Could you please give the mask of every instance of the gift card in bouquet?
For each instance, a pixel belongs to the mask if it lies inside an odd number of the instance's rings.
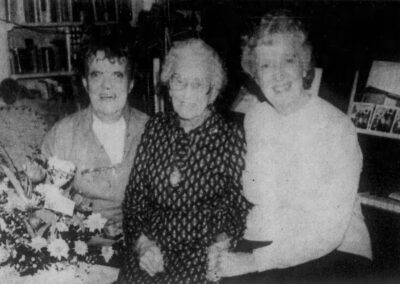
[[[73,214],[74,208],[75,206],[75,202],[68,198],[63,196],[61,193],[53,193],[49,194],[46,194],[44,207],[51,210],[61,213],[65,215],[72,216]]]

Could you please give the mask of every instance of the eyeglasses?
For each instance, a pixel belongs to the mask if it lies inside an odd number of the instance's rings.
[[[187,79],[183,79],[180,75],[174,73],[169,81],[169,86],[171,90],[176,91],[180,91],[186,89],[189,84],[189,82]],[[205,81],[198,78],[194,78],[190,83],[190,88],[191,86],[192,90],[197,92],[206,91],[210,86],[210,84]]]

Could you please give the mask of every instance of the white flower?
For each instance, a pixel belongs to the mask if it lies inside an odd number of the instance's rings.
[[[113,248],[110,246],[103,246],[101,250],[102,255],[106,262],[108,263],[108,262],[111,258],[113,256],[114,252]]]
[[[42,195],[43,196],[52,195],[56,195],[61,194],[60,188],[51,184],[40,184],[35,187],[35,191]]]
[[[26,205],[21,199],[18,195],[14,194],[8,194],[7,201],[8,202],[3,205],[3,209],[7,212],[13,213],[14,209],[18,209],[22,211],[25,211],[26,209]]]
[[[59,159],[58,157],[54,156],[48,159],[48,165],[51,169],[52,168],[63,171],[67,173],[74,173],[75,169],[75,166],[73,162],[65,160]]]
[[[30,244],[28,245],[30,246],[37,251],[39,251],[43,248],[46,247],[47,243],[46,239],[43,238],[39,236],[38,236],[34,238],[33,237]]]
[[[0,264],[1,264],[7,261],[9,258],[11,254],[9,250],[10,249],[8,249],[4,246],[0,246]]]
[[[94,232],[96,229],[101,230],[104,226],[107,221],[107,219],[102,217],[100,213],[94,213],[90,215],[87,220],[84,221],[84,225],[88,228],[90,232]]]
[[[69,249],[68,244],[62,239],[54,239],[48,246],[48,250],[51,256],[55,257],[59,260],[61,260],[62,257],[67,258]]]
[[[81,255],[82,255],[82,256],[86,254],[88,250],[88,247],[86,243],[82,241],[79,240],[74,242],[75,247],[74,249],[76,253],[76,254]]]
[[[0,231],[9,232],[8,226],[7,225],[3,218],[0,218]]]
[[[56,228],[58,232],[64,232],[68,231],[68,226],[63,222],[57,222],[55,225]]]
[[[0,183],[0,193],[5,192],[7,192],[11,189],[8,186],[9,179],[8,178],[4,178]]]

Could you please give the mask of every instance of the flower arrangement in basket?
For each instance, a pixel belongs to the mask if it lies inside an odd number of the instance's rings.
[[[98,246],[93,249],[90,245],[92,241],[104,237],[104,226],[107,220],[98,213],[87,211],[79,212],[70,197],[69,188],[75,172],[75,165],[69,161],[65,161],[52,157],[46,161],[38,155],[34,158],[30,158],[23,171],[17,172],[14,168],[5,166],[0,159],[0,265],[8,265],[15,269],[20,275],[32,275],[40,270],[47,269],[54,263],[61,269],[65,265],[78,265],[82,262],[91,263],[107,263],[116,251],[115,243],[111,243],[107,246]]]

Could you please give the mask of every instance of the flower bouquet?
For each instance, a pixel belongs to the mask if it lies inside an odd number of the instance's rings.
[[[70,198],[71,181],[75,172],[75,167],[71,162],[60,160],[55,157],[46,160],[38,156],[29,160],[22,172],[17,172],[0,163],[0,265],[7,265],[15,270],[20,276],[33,275],[42,270],[56,267],[60,270],[70,265],[78,266],[83,263],[91,264],[108,262],[117,249],[114,245],[91,248],[89,244],[91,240],[104,237],[104,226],[107,220],[99,214],[88,211],[80,212],[75,208],[75,203]]]

